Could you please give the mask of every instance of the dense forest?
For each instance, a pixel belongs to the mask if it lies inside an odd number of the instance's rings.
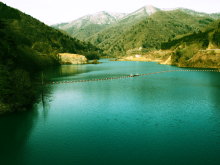
[[[92,44],[80,41],[50,27],[26,14],[23,13],[0,2],[0,73],[0,113],[8,111],[12,111],[25,110],[25,108],[31,106],[34,101],[38,98],[39,92],[39,77],[38,75],[40,71],[46,67],[54,65],[59,65],[59,58],[57,54],[64,52],[81,54],[86,55],[88,59],[98,58],[102,54],[102,50],[92,45]]]

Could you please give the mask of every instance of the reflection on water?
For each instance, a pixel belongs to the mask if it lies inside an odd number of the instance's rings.
[[[211,92],[211,96],[215,103],[216,108],[219,110],[220,113],[220,100],[219,102],[220,94],[220,77],[218,73],[213,73],[208,76],[211,76],[207,79],[211,82],[209,83],[212,84]]]
[[[26,153],[25,147],[27,142],[28,141],[35,123],[38,118],[38,110],[34,110],[30,112],[21,113],[17,114],[13,114],[2,116],[0,118],[0,132],[1,130],[0,139],[0,147],[1,145],[0,154],[0,162],[2,165],[5,164],[16,164],[20,165],[24,164]]]
[[[97,65],[93,65],[89,64],[91,65],[63,65],[60,67],[50,68],[49,70],[45,71],[45,74],[47,79],[56,81],[57,80],[73,80],[77,78],[81,78],[81,74],[84,75],[90,75],[85,73],[95,72],[94,71],[98,72],[99,71],[103,71],[107,69],[105,66],[100,66],[100,64],[97,68]],[[83,78],[87,78],[88,79],[90,77],[83,76]]]
[[[26,113],[18,114],[10,116],[2,116],[0,119],[0,127],[1,133],[0,142],[4,149],[0,151],[0,156],[4,155],[3,164],[9,160],[8,164],[37,165],[42,164],[47,165],[51,164],[80,165],[86,165],[90,164],[101,165],[119,165],[123,164],[130,165],[149,164],[158,165],[162,164],[177,165],[208,165],[206,164],[216,165],[220,164],[220,105],[219,101],[220,91],[220,81],[219,73],[199,72],[171,72],[167,73],[126,79],[82,83],[51,85],[49,95],[51,97],[46,97],[45,106],[40,103],[36,105],[36,110]],[[158,65],[154,63],[134,62],[111,62],[103,61],[104,63],[97,65],[67,65],[45,72],[45,76],[50,80],[57,81],[110,77],[112,76],[147,73],[166,70],[172,70],[176,68],[172,66]],[[12,157],[16,159],[10,159]]]

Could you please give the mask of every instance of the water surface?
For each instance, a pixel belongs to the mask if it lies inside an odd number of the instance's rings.
[[[55,164],[76,165],[162,165],[166,164],[172,165],[220,165],[220,104],[219,100],[220,96],[220,73],[208,72],[170,72],[146,76],[115,80],[67,84],[51,85],[50,97],[45,98],[46,103],[43,107],[41,103],[36,104],[35,109],[28,112],[0,117],[0,129],[1,133],[0,140],[1,147],[0,154],[0,164],[45,165]],[[167,70],[173,70],[177,69],[176,67],[143,62],[111,62],[104,60],[102,64],[96,65],[65,65],[59,68],[53,69],[44,74],[52,81],[77,80],[110,77],[140,73],[148,73]]]

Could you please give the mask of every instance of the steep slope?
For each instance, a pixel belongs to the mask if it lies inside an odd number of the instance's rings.
[[[100,31],[104,29],[110,25],[115,23],[127,14],[121,13],[113,13],[102,11],[103,12],[99,12],[92,15],[87,15],[71,22],[70,23],[66,23],[54,25],[52,27],[65,31],[72,36],[77,38],[81,40],[83,40]]]
[[[33,101],[36,100],[38,95],[36,82],[39,82],[37,73],[42,69],[51,65],[55,65],[59,64],[59,58],[56,53],[68,52],[72,53],[85,54],[89,57],[97,55],[102,52],[101,50],[90,44],[72,38],[64,34],[59,31],[47,26],[34,18],[4,4],[0,2],[0,73],[0,113],[3,111],[11,111],[20,110],[32,104]]]
[[[183,67],[192,67],[213,68],[220,68],[220,21],[217,21],[209,25],[207,29],[202,32],[195,33],[184,36],[182,38],[171,40],[173,41],[167,42],[162,44],[162,48],[165,49],[170,49],[174,52],[171,57],[171,61],[173,65],[175,65]]]
[[[89,54],[89,50],[94,51],[98,50],[97,48],[88,43],[82,42],[74,38],[69,37],[69,36],[64,34],[59,31],[54,29],[27,15],[15,9],[7,7],[7,6],[1,3],[0,18],[1,20],[6,21],[9,26],[14,31],[28,39],[31,45],[31,48],[38,52],[42,54],[55,54],[58,52],[67,52],[78,53]]]
[[[196,32],[208,25],[210,23],[215,21],[209,17],[205,17],[193,16],[179,10],[175,10],[173,11],[159,11],[147,17],[145,17],[135,23],[131,23],[129,24],[123,20],[113,27],[107,29],[89,38],[90,42],[105,50],[105,53],[116,56],[126,54],[127,51],[131,49],[142,48],[155,49],[159,49],[161,43],[173,38],[178,35],[181,35],[192,32]]]
[[[172,40],[171,41],[162,43],[161,46],[162,49],[174,49],[183,45],[187,45],[196,44],[201,46],[200,48],[204,49],[215,48],[219,48],[220,45],[219,44],[220,39],[219,35],[220,21],[218,20],[210,24],[205,28],[203,30],[196,33],[191,33],[183,36],[179,38],[175,38]]]

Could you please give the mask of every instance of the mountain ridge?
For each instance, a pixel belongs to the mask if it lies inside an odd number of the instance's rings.
[[[119,17],[115,20],[113,16],[109,16],[111,17],[111,21],[105,22],[100,22],[102,21],[96,22],[92,22],[87,18],[88,19],[85,18],[89,16],[80,17],[80,18],[68,23],[64,23],[63,25],[54,25],[53,27],[57,29],[66,31],[68,34],[79,39],[80,40],[91,41],[91,37],[92,38],[99,36],[105,31],[109,31],[108,30],[112,31],[112,29],[116,29],[119,31],[115,33],[121,34],[124,29],[127,29],[132,26],[144,19],[146,19],[159,12],[181,11],[182,12],[186,13],[195,17],[199,16],[200,17],[208,17],[211,19],[216,19],[220,18],[220,13],[216,13],[210,14],[198,12],[189,9],[181,8],[177,8],[168,10],[162,9],[157,8],[151,5],[147,5],[138,9],[133,12],[125,14],[121,14],[119,13],[120,17]],[[90,14],[89,17],[96,17],[97,20],[102,20],[101,16],[97,15],[97,12],[96,14]],[[108,17],[111,13],[103,11],[98,13],[108,13]],[[121,26],[121,28],[117,27]],[[97,44],[95,43],[93,42],[93,44]]]
[[[213,19],[217,19],[220,18],[220,12],[218,13],[209,13],[201,12],[194,10],[186,8],[181,7],[173,8],[161,8],[161,9],[156,7],[152,5],[146,5],[130,13],[118,13],[106,11],[102,11],[91,14],[86,15],[73,20],[73,21],[66,22],[54,24],[55,25],[51,25],[52,27],[56,27],[63,24],[71,24],[75,22],[75,21],[79,21],[80,19],[84,19],[86,17],[97,17],[97,15],[101,13],[105,13],[111,16],[112,17],[114,17],[115,14],[116,16],[117,21],[122,20],[126,18],[130,15],[130,16],[133,15],[140,13],[145,16],[147,15],[149,16],[153,14],[158,11],[168,11],[181,10],[188,13],[189,14],[193,14],[201,16],[209,16],[215,18]],[[99,21],[99,24],[107,24],[105,23],[100,23]],[[95,23],[97,22],[93,22],[91,23]],[[117,16],[118,14],[118,18]]]
[[[51,26],[57,29],[66,31],[69,34],[73,37],[77,37],[79,39],[83,40],[89,36],[93,35],[93,34],[98,32],[112,24],[116,23],[117,22],[123,17],[127,14],[123,13],[115,13],[103,11],[92,14],[90,14],[79,18],[68,23],[64,23],[53,25]],[[86,32],[89,31],[89,33]],[[81,34],[82,32],[82,36]]]
[[[64,30],[70,28],[72,26],[76,26],[77,29],[82,28],[90,24],[96,24],[100,25],[105,24],[103,25],[115,23],[116,22],[127,14],[123,13],[115,13],[103,11],[101,11],[96,13],[83,16],[79,18],[68,23],[63,23],[52,25],[52,27],[58,27],[58,29],[62,29]]]
[[[118,24],[110,28],[108,28],[94,35],[87,40],[94,44],[103,49],[106,53],[111,55],[115,54],[116,56],[124,54],[131,49],[135,49],[141,47],[151,49],[160,49],[160,43],[167,41],[179,35],[182,35],[193,32],[197,32],[199,31],[210,23],[214,21],[212,18],[206,17],[192,16],[182,11],[178,10],[172,11],[160,11],[155,13],[148,17],[142,19],[138,19],[135,23],[131,22],[130,24],[122,21]]]

